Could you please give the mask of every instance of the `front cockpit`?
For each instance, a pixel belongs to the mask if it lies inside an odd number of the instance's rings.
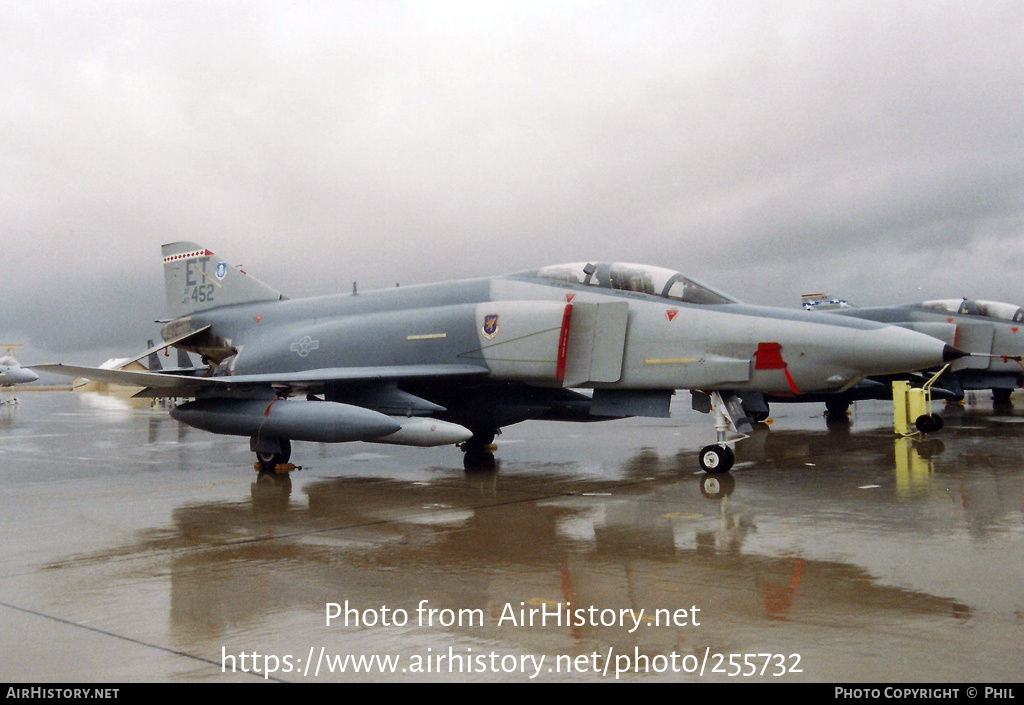
[[[1024,309],[1013,304],[993,301],[979,300],[965,299],[950,299],[926,301],[921,304],[923,309],[951,313],[972,315],[1017,322],[1024,322]]]
[[[528,274],[534,278],[568,284],[639,293],[679,302],[708,305],[739,303],[735,299],[672,270],[653,266],[625,263],[580,263],[547,266]]]

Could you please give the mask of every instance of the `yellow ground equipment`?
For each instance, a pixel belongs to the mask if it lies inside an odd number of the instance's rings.
[[[895,432],[903,437],[919,434],[931,433],[940,430],[943,424],[942,417],[931,411],[932,405],[931,387],[950,365],[946,365],[920,388],[912,388],[909,382],[897,381],[892,382]]]

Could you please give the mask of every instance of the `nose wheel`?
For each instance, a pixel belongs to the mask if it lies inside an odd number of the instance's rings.
[[[715,474],[728,472],[732,467],[735,460],[735,456],[733,450],[727,446],[714,444],[704,447],[699,454],[699,462],[700,466],[705,472]]]
[[[733,467],[735,460],[734,444],[739,441],[745,439],[752,430],[752,422],[742,404],[742,400],[737,393],[727,391],[695,392],[693,394],[693,407],[696,411],[713,414],[716,443],[702,447],[698,455],[698,461],[701,469],[708,474],[721,474],[729,472]],[[738,435],[730,438],[730,431]]]

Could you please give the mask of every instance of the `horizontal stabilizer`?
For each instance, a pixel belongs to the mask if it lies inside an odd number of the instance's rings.
[[[119,368],[121,368],[160,352],[169,347],[175,346],[184,342],[191,338],[199,336],[210,329],[211,325],[207,325],[198,329],[164,342],[162,344],[148,348],[147,350],[119,364]],[[180,355],[183,352],[179,350],[179,363],[182,361]]]
[[[33,365],[33,369],[73,378],[84,378],[95,381],[131,387],[151,387],[161,389],[174,389],[187,384],[197,389],[205,384],[216,384],[213,379],[161,373],[98,368],[53,363]]]

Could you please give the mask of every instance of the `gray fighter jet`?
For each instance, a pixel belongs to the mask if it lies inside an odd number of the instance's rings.
[[[468,461],[491,458],[493,440],[503,427],[529,419],[596,420],[634,416],[667,417],[674,390],[689,389],[714,414],[717,440],[699,453],[700,466],[711,473],[728,471],[734,458],[728,433],[740,417],[738,391],[780,394],[839,392],[870,376],[937,366],[961,354],[951,346],[917,332],[868,321],[747,305],[671,270],[635,264],[583,262],[488,278],[292,300],[193,242],[175,242],[162,247],[168,305],[172,316],[161,329],[165,344],[142,355],[170,346],[200,355],[204,366],[195,374],[99,370],[61,365],[39,366],[63,374],[145,388],[138,396],[195,398],[171,411],[178,421],[211,432],[249,437],[260,470],[271,473],[288,462],[292,440],[323,442],[363,441],[423,446],[461,444]]]
[[[831,314],[894,325],[927,334],[970,354],[953,362],[932,388],[933,394],[949,400],[963,399],[967,390],[991,390],[996,405],[1008,403],[1011,392],[1024,384],[1024,309],[1014,304],[986,300],[942,299],[892,306],[859,308],[844,300],[821,294],[803,296],[802,307],[808,311],[823,311]],[[834,395],[766,396],[764,402],[825,401],[830,419],[844,419],[850,404],[856,400],[891,398],[891,378],[885,377],[867,380]],[[743,408],[756,418],[767,416],[767,407],[754,395],[744,395]]]

